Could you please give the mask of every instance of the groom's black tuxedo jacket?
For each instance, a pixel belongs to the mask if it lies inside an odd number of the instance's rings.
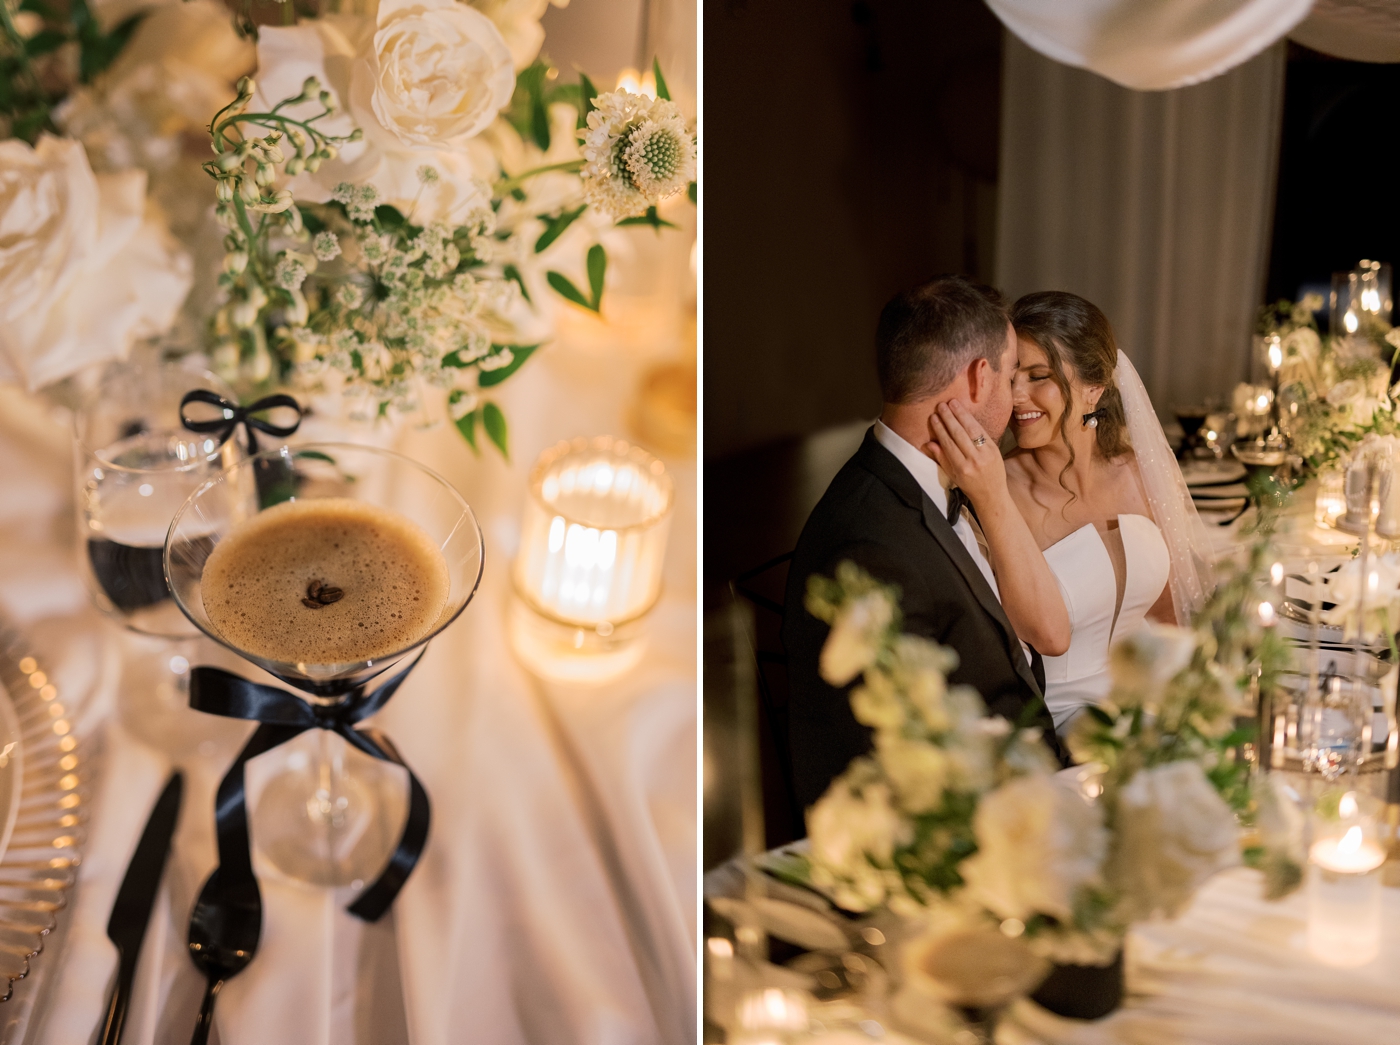
[[[903,464],[876,440],[872,426],[855,455],[840,470],[810,516],[798,541],[787,584],[783,638],[789,657],[789,739],[796,797],[803,810],[813,804],[850,761],[870,748],[870,730],[856,721],[850,709],[847,689],[836,689],[820,679],[817,660],[830,628],[804,609],[807,578],[815,573],[831,576],[840,561],[851,560],[882,581],[899,585],[905,631],[924,636],[957,650],[960,662],[948,681],[975,686],[991,713],[1017,724],[1028,704],[1035,703],[1034,719],[1060,758],[1064,760],[1041,698],[1044,683],[1038,655],[1032,669],[996,596],[960,538]]]

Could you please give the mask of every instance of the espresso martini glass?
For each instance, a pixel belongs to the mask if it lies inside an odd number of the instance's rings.
[[[260,453],[234,465],[198,488],[177,512],[168,532],[164,554],[165,572],[177,606],[204,634],[298,691],[302,698],[315,705],[338,705],[359,689],[370,690],[409,662],[462,612],[477,590],[485,563],[481,531],[471,508],[455,488],[435,472],[397,453],[356,444],[308,443]],[[277,503],[325,498],[351,499],[386,509],[416,524],[438,546],[447,567],[450,587],[439,617],[406,647],[384,655],[344,663],[308,663],[273,660],[232,643],[211,620],[203,601],[201,585],[205,564],[216,546],[246,520]],[[312,884],[338,886],[371,881],[383,867],[399,834],[406,808],[399,780],[388,776],[384,765],[354,750],[337,734],[316,728],[313,749],[295,751],[265,784],[252,818],[259,849],[286,875]],[[258,489],[258,467],[281,477],[276,489]],[[284,746],[297,747],[300,737]]]

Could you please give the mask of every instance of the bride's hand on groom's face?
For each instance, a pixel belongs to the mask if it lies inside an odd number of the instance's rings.
[[[965,405],[955,399],[938,405],[930,419],[932,439],[924,448],[957,487],[961,489],[981,512],[997,498],[1007,494],[1005,467],[997,442],[989,437]]]

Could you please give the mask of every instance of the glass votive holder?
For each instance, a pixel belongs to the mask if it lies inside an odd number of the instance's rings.
[[[729,1040],[736,1045],[780,1045],[806,1036],[810,1026],[808,1007],[809,995],[799,990],[771,987],[746,992],[739,1000],[736,1013],[737,1025]]]
[[[1346,513],[1347,508],[1344,485],[1344,472],[1339,469],[1326,469],[1319,474],[1315,502],[1315,520],[1318,525],[1329,527],[1334,526],[1337,520]]]
[[[543,453],[531,472],[520,546],[513,573],[515,595],[509,617],[510,640],[519,659],[539,676],[565,682],[600,683],[617,677],[638,664],[645,650],[644,618],[660,596],[664,556],[674,495],[672,480],[660,459],[622,439],[606,436],[562,442]]]
[[[1381,941],[1381,868],[1386,856],[1381,836],[1380,801],[1357,791],[1331,792],[1323,795],[1315,811],[1309,857],[1307,893],[1308,907],[1308,948],[1314,958],[1325,964],[1338,967],[1358,967],[1377,958]]]

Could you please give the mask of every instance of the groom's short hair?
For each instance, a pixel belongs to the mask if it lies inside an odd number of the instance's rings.
[[[895,295],[881,311],[876,338],[877,371],[884,403],[901,405],[942,392],[975,357],[986,357],[993,369],[1000,371],[1010,317],[1005,302],[999,291],[959,275],[944,275]]]

